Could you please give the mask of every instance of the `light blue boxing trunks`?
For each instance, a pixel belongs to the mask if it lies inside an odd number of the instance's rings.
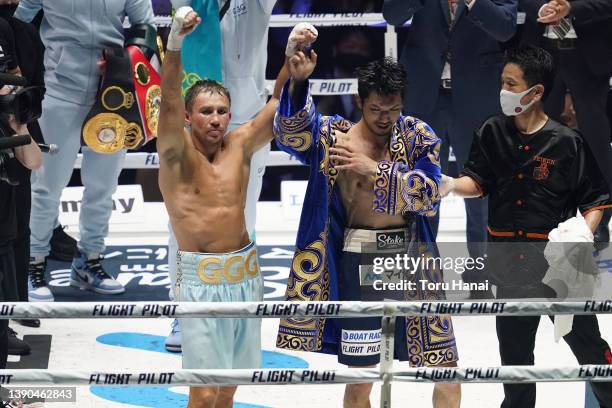
[[[221,254],[199,253],[178,251],[177,258],[178,267],[175,293],[179,302],[239,302],[263,300],[263,280],[259,268],[256,245],[252,242],[245,247],[235,252]],[[261,364],[261,319],[251,318],[181,318],[180,323],[182,342],[182,368],[187,369],[204,369],[259,368]]]

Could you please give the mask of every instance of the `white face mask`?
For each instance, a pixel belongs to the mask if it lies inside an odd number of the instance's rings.
[[[500,102],[503,113],[507,116],[516,116],[524,112],[535,103],[537,99],[533,98],[528,104],[521,104],[521,99],[532,90],[536,87],[534,86],[524,91],[519,93],[515,93],[502,89],[500,92]]]

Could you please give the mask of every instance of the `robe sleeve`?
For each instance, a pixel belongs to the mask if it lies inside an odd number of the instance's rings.
[[[289,85],[289,80],[282,89],[280,102],[275,115],[273,128],[275,140],[278,147],[282,150],[297,158],[301,162],[305,164],[310,164],[310,159],[319,141],[319,130],[321,123],[321,115],[316,112],[315,106],[309,91],[305,93],[305,100],[300,102],[300,106],[292,106],[292,99],[288,89]]]
[[[393,215],[401,215],[411,212],[426,216],[434,216],[439,206],[440,196],[438,188],[441,176],[439,157],[440,141],[431,128],[424,122],[417,120],[410,126],[414,131],[415,142],[411,154],[414,165],[412,169],[408,164],[397,161],[382,161],[378,162],[376,178],[374,184],[374,197],[373,208],[375,212]]]

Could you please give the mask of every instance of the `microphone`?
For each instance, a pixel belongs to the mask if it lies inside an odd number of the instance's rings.
[[[4,150],[20,146],[29,144],[31,143],[31,139],[30,135],[26,134],[27,135],[20,135],[0,138],[0,150]]]
[[[51,154],[49,155],[53,155],[56,154],[59,150],[57,145],[55,144],[46,144],[38,143],[39,149],[40,147],[41,152]]]

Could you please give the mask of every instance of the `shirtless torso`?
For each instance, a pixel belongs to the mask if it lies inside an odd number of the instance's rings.
[[[372,195],[374,179],[351,170],[341,170],[338,175],[337,181],[347,215],[347,227],[351,228],[374,229],[401,227],[405,225],[405,219],[400,215],[392,215],[376,213],[372,210]],[[390,160],[389,144],[377,144],[363,137],[357,126],[353,126],[345,135],[340,135],[349,146],[357,153],[362,153],[375,161]]]
[[[252,154],[271,141],[273,120],[282,87],[289,77],[289,70],[287,62],[279,72],[271,99],[254,119],[225,135],[231,117],[229,91],[214,81],[202,81],[196,86],[191,87],[184,100],[181,94],[182,71],[180,53],[169,49],[163,62],[161,79],[162,95],[158,133],[157,148],[160,159],[159,184],[177,241],[179,249],[183,251],[206,253],[225,253],[239,250],[249,244],[249,237],[245,226],[244,211]],[[304,58],[292,64],[292,74],[310,75],[315,65]],[[194,12],[190,11],[180,32],[187,33],[192,31],[198,18]],[[304,46],[313,42],[316,37],[306,32],[295,36],[296,46]],[[184,129],[187,122],[191,130]]]
[[[170,165],[163,159],[160,164],[159,183],[180,250],[193,252],[216,253],[236,251],[249,243],[244,217],[244,209],[250,169],[250,157],[246,154],[244,146],[239,140],[244,137],[244,130],[238,128],[225,137],[219,149],[211,161],[197,150],[191,139],[191,135],[185,130],[182,136],[188,147],[182,164],[183,170],[178,178]]]

